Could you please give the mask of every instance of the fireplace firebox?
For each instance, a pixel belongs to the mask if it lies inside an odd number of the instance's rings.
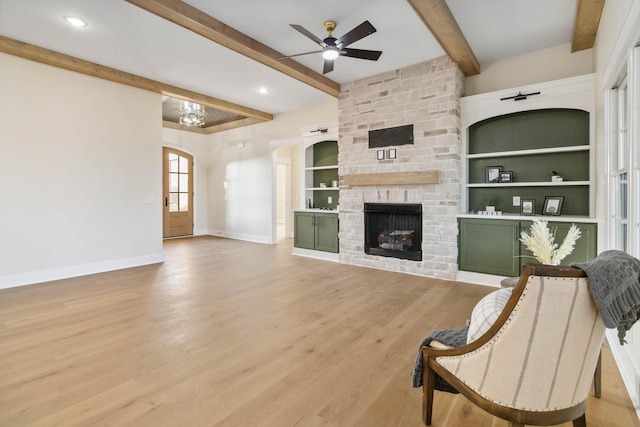
[[[364,210],[365,253],[373,255],[385,256],[418,261],[422,261],[422,204],[401,204],[365,203]]]

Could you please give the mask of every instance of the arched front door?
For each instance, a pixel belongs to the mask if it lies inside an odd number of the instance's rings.
[[[193,234],[193,156],[181,151],[165,147],[163,149],[163,191],[164,195],[163,222],[163,238],[191,235]]]

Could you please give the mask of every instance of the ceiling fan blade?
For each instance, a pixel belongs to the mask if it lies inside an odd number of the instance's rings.
[[[340,51],[340,55],[350,57],[369,60],[376,61],[378,60],[382,53],[382,51],[365,50],[359,49],[345,48]]]
[[[299,32],[315,42],[321,46],[324,47],[325,45],[323,41],[312,33],[310,32],[300,25],[294,24],[290,24],[290,26]]]
[[[373,33],[377,31],[369,21],[366,21],[361,24],[342,36],[337,40],[337,44],[342,44],[341,47],[345,47]]]
[[[324,61],[323,74],[326,74],[334,70],[334,60],[330,60],[326,59]]]
[[[302,53],[286,56],[280,57],[276,59],[282,60],[283,59],[296,57],[311,54],[324,52],[321,50],[315,50],[317,51],[313,51]]]

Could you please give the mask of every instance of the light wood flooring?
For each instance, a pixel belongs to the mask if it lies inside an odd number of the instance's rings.
[[[466,320],[474,304],[492,288],[362,268],[292,256],[290,241],[273,246],[209,237],[165,241],[166,263],[0,291],[0,426],[150,426],[154,427],[231,426],[421,426],[421,390],[410,388],[410,374],[419,343],[430,330],[457,327]],[[636,427],[640,426],[608,349],[604,350],[602,399],[590,399],[586,420],[590,427]],[[508,423],[482,412],[462,397],[437,392],[433,426],[468,427],[506,427]]]

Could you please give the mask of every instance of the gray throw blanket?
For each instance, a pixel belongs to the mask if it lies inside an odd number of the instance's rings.
[[[468,331],[468,326],[464,326],[457,329],[445,330],[439,330],[431,332],[422,342],[419,347],[418,353],[414,363],[412,379],[412,387],[416,388],[422,386],[422,376],[424,368],[422,354],[422,347],[427,346],[434,340],[441,342],[443,344],[453,347],[459,347],[465,345],[466,343]],[[458,393],[458,391],[452,387],[440,377],[436,375],[436,389],[453,393]]]
[[[589,278],[591,294],[606,327],[611,329],[618,328],[618,337],[622,346],[625,342],[624,337],[633,324],[640,319],[640,261],[624,252],[616,250],[611,250],[600,253],[593,261],[570,264],[583,270]]]

